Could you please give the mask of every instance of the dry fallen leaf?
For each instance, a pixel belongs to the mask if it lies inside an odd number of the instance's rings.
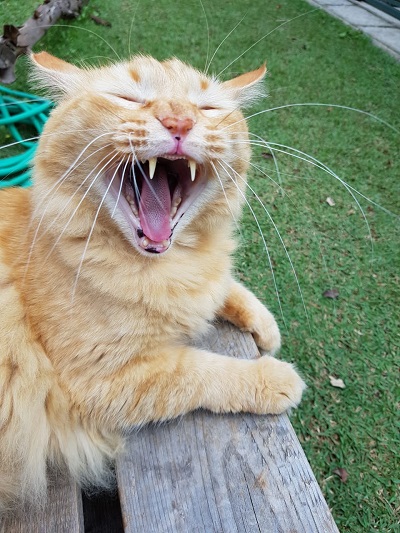
[[[333,377],[334,376],[329,376],[330,382],[330,384],[334,387],[344,389],[345,387],[345,385],[342,379]]]
[[[339,295],[339,291],[335,288],[331,288],[333,289],[329,289],[324,292],[323,295],[325,298],[336,299],[337,299]]]
[[[326,200],[326,204],[327,202],[329,206],[335,206],[335,202],[331,197],[327,197]]]
[[[273,157],[272,153],[266,152],[262,152],[262,154],[261,154],[263,158],[268,159],[272,159]]]
[[[93,14],[89,16],[96,24],[107,27],[111,27],[113,25],[109,21],[97,16]]]
[[[341,481],[341,482],[345,483],[347,481],[349,473],[343,468],[339,468],[333,471],[334,474],[338,475]]]

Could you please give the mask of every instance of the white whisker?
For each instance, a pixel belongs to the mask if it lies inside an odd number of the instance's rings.
[[[254,146],[266,147],[272,151],[279,152],[304,161],[320,169],[329,174],[339,181],[346,189],[353,198],[362,213],[364,213],[356,197],[353,193],[354,192],[373,205],[391,216],[399,217],[399,215],[390,211],[362,193],[353,187],[341,178],[331,169],[326,165],[311,155],[289,146],[269,141],[268,142],[259,137],[254,134],[251,134],[261,139],[258,141],[234,141],[237,143],[247,143]],[[288,149],[303,155],[305,157],[277,148],[272,147],[276,146]],[[367,221],[366,221],[368,228],[370,227]]]
[[[140,203],[140,192],[137,183],[135,168],[135,164],[136,158],[135,152],[131,139],[130,134],[129,132],[128,138],[132,154],[132,165],[131,169],[135,191],[135,193],[137,198],[137,202]]]
[[[312,10],[308,11],[282,23],[266,34],[259,39],[249,47],[241,54],[232,61],[222,70],[217,74],[217,78],[218,77],[243,56],[249,51],[253,48],[259,43],[281,27],[292,22],[297,19],[311,14],[320,10],[316,9]]]
[[[233,169],[229,164],[224,161],[224,162],[237,176],[240,179],[245,183],[259,203],[264,211],[267,215],[276,232],[279,239],[282,245],[292,270],[298,289],[307,320],[310,326],[309,318],[303,294],[297,274],[292,260],[285,244],[277,226],[273,218],[256,192],[243,178],[240,174]]]
[[[275,185],[278,187],[283,197],[284,196],[289,196],[286,190],[281,185],[282,181],[280,178],[279,182],[275,180],[268,174],[259,167],[252,162],[240,157],[237,158],[247,163],[270,180]],[[275,169],[279,179],[281,172],[277,166],[276,156],[275,158],[273,154],[274,162],[276,161]],[[238,144],[238,142],[248,144],[253,144],[251,140],[249,141],[232,141],[232,144]],[[255,146],[259,146],[258,142]],[[271,149],[271,155],[273,153]]]
[[[154,188],[151,184],[151,180],[147,176],[140,162],[136,157],[133,146],[129,136],[130,145],[134,162],[132,166],[132,170],[134,179],[134,184],[138,202],[140,202],[140,192],[137,185],[136,175],[134,167],[135,163],[137,165],[143,178],[150,189],[153,195],[160,207],[165,213],[169,214],[165,207],[160,200]]]
[[[57,238],[48,254],[45,259],[47,260],[54,250],[61,239],[66,230],[80,207],[93,186],[98,178],[107,167],[118,155],[117,151],[106,163],[99,171],[94,178],[83,196],[69,218],[63,229]],[[53,225],[56,219],[58,219],[62,212],[60,212],[52,223],[48,229]]]
[[[45,103],[45,99],[44,98],[36,97],[38,98],[26,99],[16,100],[7,102],[0,104],[0,107],[4,107],[13,106],[21,104],[25,104],[32,103],[41,102]]]
[[[17,141],[10,143],[9,144],[0,146],[0,150],[8,148],[21,144],[25,142],[27,143],[32,141],[36,141],[40,138],[39,134],[38,136],[33,137]],[[33,144],[35,144],[34,142]]]
[[[92,30],[78,26],[70,24],[53,24],[49,25],[41,25],[38,27],[42,28],[46,28],[48,29],[57,27],[75,29],[87,32],[88,33],[95,36],[107,45],[112,51],[118,59],[120,61],[121,61],[121,57],[120,56],[112,46],[109,42],[100,35]]]
[[[92,153],[80,162],[79,160],[82,156],[92,144],[98,140],[98,139],[108,135],[111,135],[115,132],[111,132],[105,133],[99,135],[87,144],[83,150],[80,153],[69,167],[62,175],[47,192],[43,198],[42,198],[37,207],[40,207],[48,196],[54,189],[58,185],[63,181],[75,170],[88,159],[98,152],[106,147],[111,145],[111,143],[101,147]]]
[[[284,195],[285,193],[285,192],[282,186],[282,181],[281,174],[277,159],[275,154],[274,151],[270,150],[270,152],[272,155],[276,172],[277,174],[277,178],[279,183],[281,194]]]
[[[165,207],[160,200],[154,188],[151,183],[151,182],[144,171],[142,166],[139,160],[136,159],[136,164],[139,168],[141,174],[146,183],[152,192],[152,193],[160,207],[165,213],[169,214]],[[136,182],[135,180],[135,188],[137,187]]]
[[[312,106],[321,107],[331,107],[353,111],[370,117],[371,118],[391,129],[396,133],[400,134],[400,130],[399,130],[389,123],[375,115],[366,111],[351,107],[337,104],[319,103],[305,102],[307,103],[299,103],[287,104],[267,109],[254,113],[243,118],[229,125],[224,128],[225,129],[229,128],[241,122],[246,121],[256,116],[261,115],[265,113],[287,108],[296,107]]]
[[[91,130],[87,129],[84,129],[80,130],[76,129],[75,130],[59,131],[53,133],[49,133],[43,132],[39,135],[32,137],[27,138],[4,145],[0,146],[0,150],[10,148],[19,144],[28,143],[32,142],[32,146],[37,145],[35,144],[37,143],[33,141],[37,141],[42,137],[49,137],[54,135],[59,136],[62,134],[67,133],[71,133],[86,132],[86,133]]]
[[[298,103],[288,104],[271,108],[267,111],[273,111],[286,108],[297,107],[311,106],[336,108],[343,109],[356,112],[367,116],[373,119],[391,129],[398,134],[400,134],[400,130],[399,130],[392,125],[386,121],[375,115],[369,112],[348,106],[336,104],[318,103],[309,103]],[[249,118],[256,115],[251,115]]]
[[[111,145],[111,143],[98,149],[83,159],[77,166],[73,166],[78,160],[77,158],[74,162],[53,185],[46,193],[41,200],[37,205],[36,210],[37,211],[39,207],[43,205],[44,202],[49,195],[56,193],[59,188],[62,184],[71,174],[74,171],[82,164],[98,152]],[[38,233],[42,223],[44,217],[47,211],[49,205],[49,201],[48,204],[43,211],[35,232],[33,240],[31,247],[32,249],[36,241]],[[34,221],[34,216],[33,216],[29,225],[29,229]],[[105,158],[105,157],[93,168],[95,169]],[[70,199],[67,204],[68,205],[72,198],[76,193],[76,191]],[[79,157],[85,152],[82,151]],[[79,190],[82,185],[81,183],[78,189]],[[89,147],[87,146],[85,150]],[[32,254],[30,252],[29,256]]]
[[[245,195],[241,190],[235,181],[221,162],[217,161],[218,163],[236,186],[240,194],[246,203],[256,223],[267,255],[268,261],[272,276],[274,286],[280,311],[284,324],[286,324],[284,316],[281,302],[280,298],[277,284],[270,254],[269,249],[260,225],[258,221],[257,217],[253,209],[247,199]]]
[[[110,144],[101,147],[81,161],[78,165],[74,166],[89,147],[94,142],[99,138],[110,134],[102,134],[91,141],[79,155],[70,166],[46,193],[37,206],[35,212],[39,208],[53,191],[56,192],[64,181],[68,178],[69,175],[85,161],[94,155],[99,151],[110,145]],[[39,221],[36,227],[35,231],[29,250],[27,261],[25,266],[23,280],[25,281],[27,272],[32,256],[33,250],[35,245],[41,237],[38,237],[38,234],[49,205],[49,201],[42,213]],[[28,229],[30,229],[34,220],[34,212],[29,224]],[[53,221],[47,229],[48,230],[55,221]],[[72,200],[70,199],[68,203]],[[28,231],[27,235],[29,235]]]
[[[259,167],[250,161],[246,161],[259,172],[269,178],[274,184],[278,186],[282,195],[283,196],[288,199],[289,202],[294,206],[296,206],[287,191],[283,188],[274,180]],[[330,276],[329,271],[326,264],[326,260],[322,250],[320,239],[314,234],[314,239],[316,240],[320,250],[320,254],[322,258],[326,272],[328,277]],[[311,220],[311,224],[315,227]],[[245,161],[242,157],[241,160]],[[261,205],[261,201],[259,200],[259,201]],[[251,189],[250,184],[249,187]]]
[[[273,159],[276,172],[279,184],[278,185],[280,189],[282,195],[285,195],[286,193],[282,186],[282,182],[280,169],[278,163],[276,156],[273,150],[270,150]],[[267,148],[268,146],[268,142],[263,139],[259,136],[253,133],[249,132],[249,134],[253,136],[266,143]],[[276,183],[272,178],[263,172],[261,171],[264,174],[269,177],[270,180]]]
[[[141,197],[137,182],[135,167],[135,163],[136,157],[133,153],[132,155],[132,172],[133,180],[135,191],[136,196],[138,204],[140,204],[140,197]]]
[[[210,51],[210,31],[208,19],[204,4],[202,0],[199,0],[204,16],[206,25],[207,33],[207,52],[205,64],[204,70],[205,69],[207,68]],[[207,72],[207,70],[204,71]]]
[[[128,40],[128,49],[129,55],[130,57],[132,53],[131,50],[131,41],[132,33],[137,11],[140,4],[140,0],[138,0],[136,3],[132,17],[132,18],[129,31]]]
[[[219,181],[222,190],[229,210],[236,227],[240,235],[242,235],[239,224],[231,208],[228,197],[227,198],[226,192],[224,187],[220,176],[216,168],[216,167],[212,161],[210,161],[212,167]]]
[[[278,152],[281,152],[291,156],[305,161],[314,166],[323,170],[332,176],[342,184],[352,197],[359,209],[363,217],[366,224],[370,240],[371,240],[371,248],[373,252],[373,241],[370,226],[364,211],[360,203],[348,184],[343,180],[326,165],[315,158],[301,151],[288,146],[277,143],[269,143],[270,148]],[[274,148],[274,146],[278,146],[284,148],[292,150],[297,153],[293,154],[285,150]],[[302,157],[295,154],[298,153],[306,157]]]
[[[129,163],[129,158],[128,158],[123,169],[121,176],[120,184],[116,201],[115,205],[112,212],[111,217],[113,219],[122,193],[122,189],[126,170]]]
[[[70,197],[66,204],[63,207],[63,208],[48,226],[47,230],[51,229],[55,223],[70,204],[75,196],[84,185],[87,181],[99,167],[103,162],[109,158],[110,154],[107,154],[96,164]],[[100,148],[84,159],[87,159],[99,151],[104,150],[107,146],[112,146],[111,142],[110,144]],[[100,170],[100,172],[105,168],[105,164]],[[60,182],[57,189],[63,184]],[[78,167],[75,167],[71,172],[75,170]],[[44,212],[45,214],[47,207]],[[83,163],[84,161],[80,162]]]
[[[212,62],[216,55],[219,50],[224,43],[243,21],[246,18],[247,14],[247,12],[242,18],[234,27],[225,37],[218,46],[211,57],[209,61],[206,65],[205,74],[207,74]]]
[[[118,165],[112,176],[104,194],[98,207],[89,233],[86,242],[81,258],[75,279],[72,291],[71,300],[71,304],[73,304],[75,294],[78,281],[83,264],[90,241],[100,212],[101,208],[110,189],[117,174],[119,169],[123,163],[122,160]]]

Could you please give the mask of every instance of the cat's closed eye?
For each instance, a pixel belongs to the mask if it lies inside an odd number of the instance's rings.
[[[110,97],[127,102],[141,105],[146,104],[144,100],[138,97],[125,94],[109,94],[106,96]]]
[[[115,95],[119,98],[129,101],[137,103],[145,103],[139,99],[140,98],[134,97],[133,97],[125,95]]]

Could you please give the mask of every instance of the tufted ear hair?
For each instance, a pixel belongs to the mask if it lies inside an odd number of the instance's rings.
[[[233,93],[234,98],[238,100],[241,106],[250,104],[255,100],[265,95],[265,94],[262,88],[262,83],[267,71],[265,62],[260,68],[243,74],[230,80],[223,82],[223,87]]]
[[[36,84],[50,92],[52,96],[58,99],[65,94],[77,89],[81,82],[83,70],[67,62],[57,58],[46,52],[43,51],[38,53],[32,53],[30,57],[32,68],[31,78]]]

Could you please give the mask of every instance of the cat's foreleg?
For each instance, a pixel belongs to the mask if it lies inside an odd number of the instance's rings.
[[[218,315],[232,323],[242,330],[251,332],[258,347],[272,354],[276,353],[280,349],[281,339],[279,329],[275,319],[272,314],[255,296],[255,295],[238,282],[232,280],[230,290],[222,308],[219,310]]]
[[[157,354],[133,359],[121,374],[115,373],[100,386],[90,391],[90,386],[79,387],[79,393],[85,396],[78,399],[80,405],[86,409],[91,422],[96,413],[109,423],[113,419],[115,429],[141,425],[153,421],[162,421],[177,417],[190,411],[200,408],[205,408],[217,413],[230,412],[250,412],[260,414],[277,414],[297,405],[300,401],[304,385],[302,380],[291,365],[269,356],[265,356],[252,360],[234,358],[187,346],[172,346],[167,348],[162,346]]]

